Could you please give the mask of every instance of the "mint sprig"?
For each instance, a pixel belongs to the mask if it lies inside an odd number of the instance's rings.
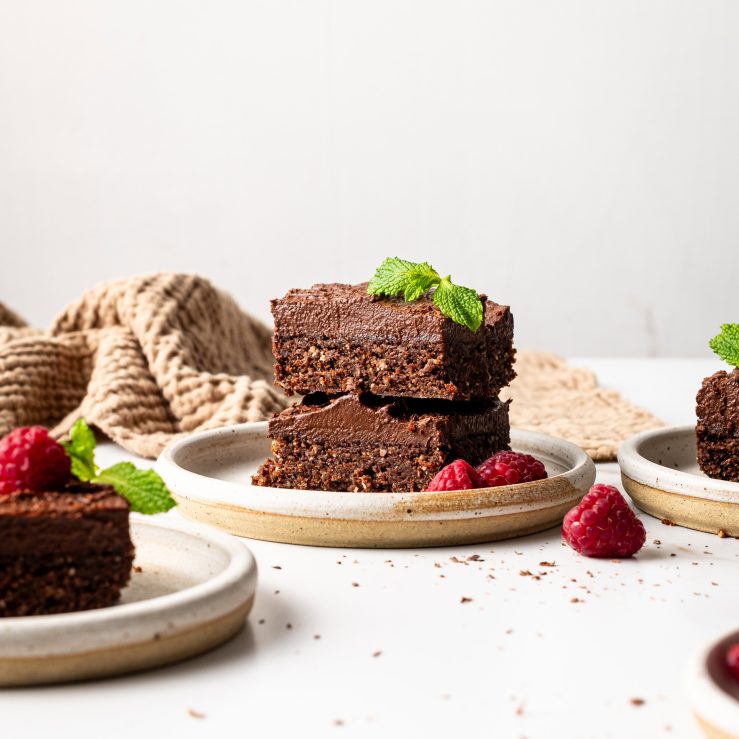
[[[723,360],[735,367],[739,367],[739,324],[735,323],[731,324],[722,324],[720,333],[710,340],[709,344],[711,349]]]
[[[475,290],[457,285],[451,282],[450,276],[442,277],[429,263],[415,263],[395,257],[385,259],[369,282],[367,290],[369,294],[390,297],[395,297],[401,294],[407,302],[413,302],[434,288],[432,296],[433,301],[443,315],[476,333],[483,321],[483,303]]]
[[[95,463],[94,454],[96,443],[94,434],[84,419],[80,418],[74,424],[70,433],[70,440],[62,443],[72,463],[72,474],[84,482],[112,485],[117,493],[128,500],[132,511],[147,514],[152,514],[167,511],[176,505],[161,477],[152,469],[140,470],[130,462],[120,462],[100,471]]]

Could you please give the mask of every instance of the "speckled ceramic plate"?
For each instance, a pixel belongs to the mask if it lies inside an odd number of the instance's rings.
[[[636,435],[622,444],[618,456],[624,487],[640,509],[651,515],[674,522],[679,525],[708,532],[739,536],[739,483],[717,480],[705,476],[697,466],[695,432],[692,426],[653,430]]]
[[[214,532],[181,529],[132,516],[131,529],[136,551],[135,565],[141,569],[133,573],[130,584],[123,592],[120,604],[107,608],[66,614],[0,619],[0,687],[89,679],[152,668],[202,653],[228,640],[241,629],[252,606],[256,586],[257,570],[253,556],[241,542]]]
[[[739,643],[739,630],[712,641],[700,648],[688,666],[686,674],[686,688],[693,711],[706,736],[712,739],[739,739],[739,682],[730,676],[725,666],[725,655],[730,644]]]
[[[306,545],[351,547],[406,547],[448,545],[489,541],[532,533],[557,525],[595,480],[595,466],[583,450],[563,440],[532,432],[512,430],[512,447],[531,454],[544,461],[550,476],[547,480],[513,486],[442,493],[350,493],[265,488],[251,485],[251,476],[270,453],[266,421],[198,433],[168,445],[158,460],[157,468],[177,499],[183,515],[245,537]]]

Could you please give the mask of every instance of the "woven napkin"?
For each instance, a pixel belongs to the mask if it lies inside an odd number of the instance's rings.
[[[0,435],[16,426],[38,424],[51,427],[55,436],[63,435],[80,415],[130,452],[154,458],[168,442],[180,434],[241,422],[261,420],[286,406],[285,398],[272,384],[271,332],[265,325],[242,312],[234,301],[201,277],[181,274],[157,274],[106,283],[93,288],[67,308],[44,334],[28,328],[13,312],[0,305]]]
[[[17,426],[39,424],[51,427],[53,435],[63,436],[78,417],[83,417],[128,451],[147,457],[156,457],[165,445],[179,435],[240,422],[263,420],[288,405],[285,396],[272,385],[271,330],[240,310],[234,300],[197,275],[158,274],[103,283],[87,292],[60,315],[46,333],[29,328],[14,312],[0,304],[0,436]],[[581,445],[596,461],[614,458],[619,442],[636,432],[661,425],[655,417],[623,400],[617,393],[599,388],[592,372],[574,368],[551,354],[520,351],[516,365],[518,376],[505,396],[514,398],[511,411],[513,425],[561,436]]]

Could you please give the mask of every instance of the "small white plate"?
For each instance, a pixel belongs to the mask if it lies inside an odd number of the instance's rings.
[[[87,679],[147,669],[180,660],[207,651],[234,636],[242,627],[253,603],[258,569],[252,555],[242,542],[216,533],[180,529],[132,515],[131,532],[136,549],[135,570],[119,604],[106,608],[64,614],[9,618],[0,618],[0,687]]]
[[[184,515],[245,537],[305,545],[353,547],[402,547],[448,545],[489,541],[532,533],[557,525],[571,506],[575,505],[595,479],[595,465],[582,449],[564,440],[533,432],[512,429],[512,447],[533,455],[545,463],[550,477],[545,480],[511,486],[452,492],[360,493],[295,490],[251,486],[251,476],[271,453],[266,421],[196,433],[169,445],[159,457],[156,468],[171,489]]]
[[[724,665],[726,651],[730,644],[739,642],[739,630],[717,640],[713,639],[699,650],[689,664],[686,673],[686,688],[692,708],[705,734],[712,739],[739,739],[739,683],[730,676]]]
[[[625,441],[619,449],[618,460],[621,469],[623,485],[638,507],[651,515],[691,528],[739,537],[739,483],[709,478],[700,471],[696,459],[695,427],[685,426],[660,429],[641,433]]]

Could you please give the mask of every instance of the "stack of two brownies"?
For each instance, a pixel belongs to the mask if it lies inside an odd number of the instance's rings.
[[[276,384],[290,394],[304,395],[303,401],[274,416],[268,424],[274,458],[266,461],[253,478],[253,484],[281,488],[368,492],[425,490],[433,476],[444,466],[459,457],[475,465],[509,445],[508,403],[499,401],[498,394],[514,377],[513,320],[509,308],[480,297],[484,307],[484,324],[475,332],[443,316],[428,296],[409,304],[401,299],[377,298],[367,294],[367,285],[323,284],[307,289],[291,289],[284,298],[272,301]]]

